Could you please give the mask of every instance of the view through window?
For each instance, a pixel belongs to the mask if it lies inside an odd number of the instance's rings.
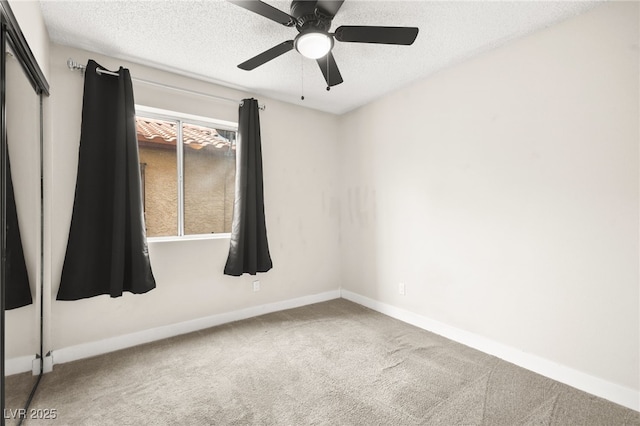
[[[236,130],[212,123],[192,122],[180,118],[147,116],[143,113],[138,113],[136,120],[137,137],[140,156],[145,222],[148,237],[160,237],[227,233],[231,231],[235,186]]]

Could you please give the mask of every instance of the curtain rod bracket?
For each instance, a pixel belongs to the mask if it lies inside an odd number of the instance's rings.
[[[75,70],[79,71],[84,72],[86,68],[86,66],[80,64],[75,61],[71,58],[68,58],[67,61],[67,65],[70,70],[77,71]]]

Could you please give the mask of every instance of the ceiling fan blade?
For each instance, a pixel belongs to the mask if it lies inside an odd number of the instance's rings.
[[[334,58],[331,51],[326,56],[316,60],[323,74],[328,86],[331,87],[339,84],[343,82],[343,80]]]
[[[294,45],[293,41],[289,40],[282,43],[238,65],[238,68],[245,70],[252,70],[277,57],[293,49]]]
[[[381,44],[410,45],[414,42],[417,36],[419,29],[415,27],[391,27],[369,26],[340,26],[335,31],[335,39],[341,42],[379,43]]]
[[[316,6],[321,11],[326,14],[330,16],[335,17],[337,13],[341,7],[345,0],[318,0]]]
[[[286,26],[293,26],[295,23],[295,19],[288,14],[270,5],[258,0],[227,0],[231,3],[250,11],[272,20]]]

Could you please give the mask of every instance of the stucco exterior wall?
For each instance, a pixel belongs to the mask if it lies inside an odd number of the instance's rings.
[[[218,233],[230,233],[233,212],[235,179],[235,155],[225,155],[209,149],[195,150],[185,146],[184,153],[184,235]],[[178,194],[176,156],[175,149],[146,147],[140,147],[140,162],[144,164],[145,219],[148,237],[177,235],[178,210],[177,206]]]
[[[185,216],[184,220],[185,234],[227,233],[231,231],[231,226],[234,202],[235,176],[235,153],[228,155],[220,153],[212,153],[205,149],[197,151],[185,148],[184,157],[185,166],[184,191]]]

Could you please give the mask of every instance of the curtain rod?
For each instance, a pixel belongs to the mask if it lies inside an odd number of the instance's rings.
[[[233,99],[219,96],[197,91],[178,87],[143,79],[132,77],[132,80],[141,83],[188,93],[208,97],[226,102],[241,103],[243,102]],[[67,65],[69,69],[74,71],[79,70],[85,72],[86,66],[78,63],[70,58],[67,61]],[[104,74],[118,76],[118,73],[98,68],[97,67],[96,72],[101,75]],[[259,110],[265,110],[267,106],[263,105],[259,105]]]

